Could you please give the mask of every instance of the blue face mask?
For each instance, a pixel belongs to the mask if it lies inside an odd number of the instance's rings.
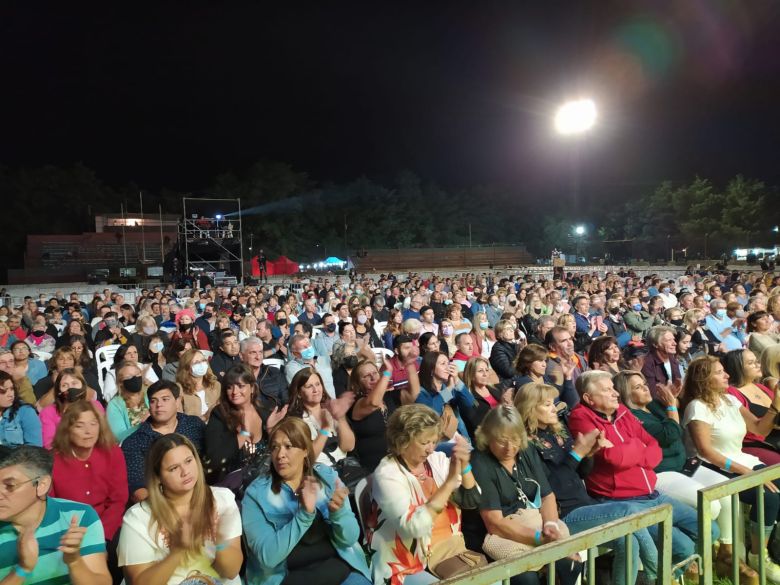
[[[637,304],[633,304],[632,307],[635,311],[641,311],[642,309],[642,305],[639,303],[635,303]]]
[[[726,317],[727,316],[727,312],[726,309],[719,309],[716,311],[716,315],[718,319],[722,319]]]
[[[199,303],[199,308],[202,312],[205,309],[206,305],[206,303]]]
[[[301,351],[301,358],[305,361],[311,360],[312,359],[316,356],[316,352],[314,348],[310,346]]]
[[[485,330],[487,330],[489,326],[489,324],[490,323],[482,321],[484,322],[480,322],[479,327],[480,325],[480,329]]]
[[[711,295],[707,294],[705,294],[704,293],[703,298],[706,301],[710,301],[711,299]]]

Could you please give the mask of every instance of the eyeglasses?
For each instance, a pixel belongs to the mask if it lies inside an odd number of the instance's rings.
[[[37,484],[40,479],[40,476],[36,476],[36,477],[23,482],[15,483],[0,483],[0,492],[4,495],[9,495],[17,491],[20,486],[30,483],[33,483],[34,487],[37,487]]]

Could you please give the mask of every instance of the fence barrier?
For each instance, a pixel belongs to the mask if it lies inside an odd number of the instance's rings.
[[[780,463],[698,490],[699,547],[699,553],[702,560],[700,572],[700,585],[713,585],[713,549],[712,534],[710,528],[712,520],[711,505],[713,501],[726,497],[731,497],[732,504],[733,548],[733,573],[731,577],[733,584],[739,584],[740,538],[744,524],[741,520],[739,493],[749,489],[757,489],[757,516],[763,523],[764,511],[764,484],[780,478]],[[760,585],[766,585],[766,569],[764,565],[764,554],[761,550],[758,569]],[[759,524],[759,542],[763,544],[763,527]]]
[[[622,537],[626,542],[626,572],[629,582],[632,571],[631,560],[632,534],[641,529],[661,523],[658,547],[658,584],[672,583],[672,507],[668,503],[608,523],[577,534],[563,540],[545,544],[519,556],[497,561],[452,578],[440,581],[438,585],[488,585],[500,581],[505,585],[509,585],[510,577],[526,572],[543,565],[547,565],[547,577],[548,585],[555,585],[555,562],[584,550],[588,550],[587,572],[589,584],[596,584],[595,573],[595,559],[597,555],[597,547]]]

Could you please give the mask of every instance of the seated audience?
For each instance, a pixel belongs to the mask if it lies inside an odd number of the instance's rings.
[[[4,371],[0,371],[0,445],[11,446],[26,444],[42,447],[42,439],[41,422],[33,406],[22,401],[17,392],[15,383],[11,375]]]
[[[518,390],[528,383],[542,383],[554,386],[559,390],[559,395],[563,404],[571,409],[580,401],[573,382],[573,374],[576,363],[567,359],[560,362],[560,371],[563,377],[563,385],[556,384],[554,378],[547,373],[547,367],[548,351],[542,346],[535,344],[529,344],[518,353],[514,367],[519,375],[513,379],[513,386]]]
[[[572,411],[569,417],[569,427],[573,435],[581,434],[586,435],[595,429],[603,433],[602,448],[594,454],[594,468],[585,479],[586,487],[591,496],[598,500],[629,500],[650,507],[665,503],[671,504],[673,508],[674,531],[672,549],[673,563],[679,563],[693,554],[698,533],[697,514],[693,508],[655,491],[656,479],[654,468],[661,462],[662,452],[657,442],[626,407],[620,403],[610,373],[599,371],[584,372],[577,382],[577,389],[580,394],[581,401]],[[693,564],[688,566],[689,576],[697,575],[698,569]],[[649,529],[655,538],[658,529],[656,525]],[[717,525],[713,524],[713,530],[717,539]]]
[[[370,573],[363,550],[359,543],[360,528],[349,501],[348,492],[332,468],[316,463],[308,427],[299,417],[288,417],[275,427],[269,437],[271,456],[270,474],[256,479],[249,487],[244,498],[242,511],[247,547],[247,585],[313,584],[324,585],[370,585]]]
[[[123,441],[121,446],[124,454],[127,470],[127,478],[130,497],[133,502],[140,502],[148,497],[144,475],[145,458],[154,440],[160,436],[175,433],[182,435],[191,441],[198,451],[202,451],[205,426],[200,417],[184,414],[178,411],[179,388],[174,382],[161,380],[149,387],[146,392],[146,400],[149,405],[149,416],[138,428]]]
[[[287,414],[287,406],[269,411],[265,409],[258,397],[258,388],[256,379],[250,369],[246,366],[240,364],[230,368],[222,381],[220,398],[206,426],[204,440],[204,454],[203,459],[206,470],[206,477],[210,484],[219,483],[238,493],[244,480],[243,471],[256,454],[260,456],[267,451],[266,438],[269,430]]]
[[[208,420],[210,412],[219,400],[220,392],[220,384],[209,366],[208,359],[200,350],[192,349],[182,354],[176,376],[176,382],[182,390],[183,413],[202,417],[204,421]]]
[[[81,585],[111,585],[112,581],[107,565],[105,538],[100,518],[92,507],[86,504],[49,496],[52,482],[53,456],[47,451],[37,446],[21,445],[12,448],[0,447],[0,483],[3,487],[4,506],[0,506],[0,540],[3,544],[3,559],[0,565],[0,578],[5,583],[41,583]]]
[[[696,509],[698,502],[698,490],[728,480],[725,476],[695,461],[687,461],[678,409],[679,403],[671,385],[657,385],[657,398],[653,399],[643,375],[634,371],[622,371],[613,378],[615,389],[619,392],[622,401],[640,421],[647,432],[657,440],[662,450],[662,460],[654,469],[657,476],[656,490]],[[716,558],[716,569],[722,577],[732,576],[732,530],[731,499],[726,497],[711,503],[711,518],[717,521],[720,532],[720,544]],[[756,579],[757,573],[741,562],[739,572],[745,581],[751,582]]]
[[[141,363],[139,359],[139,350],[133,345],[124,345],[119,347],[114,355],[112,367],[106,373],[103,388],[103,398],[107,403],[111,401],[117,393],[117,368],[122,362],[135,364],[140,371],[143,378],[143,382],[145,386],[149,386],[159,379],[150,363]]]
[[[79,401],[91,401],[102,414],[104,408],[97,400],[96,393],[88,387],[85,380],[79,371],[73,368],[69,368],[62,371],[56,378],[53,391],[54,403],[47,406],[41,410],[40,416],[43,447],[50,448],[57,428],[63,415],[70,405]]]
[[[392,414],[387,424],[388,455],[384,457],[374,472],[370,500],[370,515],[366,527],[372,553],[373,583],[397,582],[412,585],[433,583],[446,576],[442,571],[448,558],[467,551],[461,530],[460,508],[476,508],[479,503],[480,493],[470,467],[470,448],[462,438],[456,441],[450,458],[435,449],[441,437],[441,421],[439,415],[427,406],[417,404],[402,406]]]
[[[738,400],[742,406],[740,410],[747,424],[760,426],[764,432],[757,434],[748,429],[742,446],[742,451],[756,456],[767,466],[780,463],[780,432],[775,430],[778,414],[775,399],[775,392],[759,382],[762,377],[761,366],[755,354],[749,348],[729,351],[721,360],[725,371],[729,378],[730,384],[727,392]],[[780,398],[776,403],[780,406]]]
[[[155,440],[147,456],[146,471],[148,499],[134,505],[125,513],[118,543],[118,563],[124,570],[126,578],[132,583],[178,585],[195,571],[217,579],[226,585],[240,585],[239,571],[243,561],[241,546],[242,528],[240,514],[233,495],[228,489],[206,485],[202,465],[194,445],[182,435],[168,434]]]
[[[760,436],[768,431],[764,420],[746,416],[749,412],[736,397],[727,392],[729,378],[720,362],[712,356],[703,356],[692,360],[684,381],[683,394],[685,403],[683,425],[687,429],[688,447],[712,469],[730,478],[745,474],[765,466],[759,458],[743,450],[742,446],[748,431]],[[768,578],[772,581],[780,581],[780,565],[774,563],[766,551],[767,542],[780,513],[780,478],[764,488],[764,518],[758,519],[755,489],[749,489],[739,494],[740,501],[751,505],[750,517],[751,525],[750,537],[751,541],[747,564],[754,569],[758,569],[759,554],[763,555]],[[776,395],[772,402],[774,410],[780,407],[780,398]],[[764,533],[760,538],[757,533]]]
[[[119,392],[109,402],[106,408],[106,415],[109,426],[120,444],[130,435],[148,418],[149,414],[148,404],[144,392],[144,384],[140,368],[136,364],[122,362],[116,368],[116,378]]]
[[[324,391],[322,379],[318,372],[309,368],[304,368],[295,375],[290,386],[290,401],[288,415],[302,418],[310,429],[312,446],[317,464],[332,465],[341,460],[355,447],[355,436],[346,417],[355,400],[354,393],[346,392],[336,399],[330,399]]]
[[[82,400],[71,405],[64,414],[52,443],[54,462],[50,495],[88,504],[94,508],[102,522],[106,541],[111,542],[120,527],[128,498],[128,485],[125,461],[122,451],[118,446],[105,420],[104,414],[91,402]]]

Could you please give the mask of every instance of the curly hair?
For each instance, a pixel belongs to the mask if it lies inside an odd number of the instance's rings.
[[[437,440],[441,433],[441,417],[431,408],[421,404],[408,404],[400,407],[392,414],[387,422],[386,435],[389,455],[399,457],[412,441],[426,433],[436,434]]]

